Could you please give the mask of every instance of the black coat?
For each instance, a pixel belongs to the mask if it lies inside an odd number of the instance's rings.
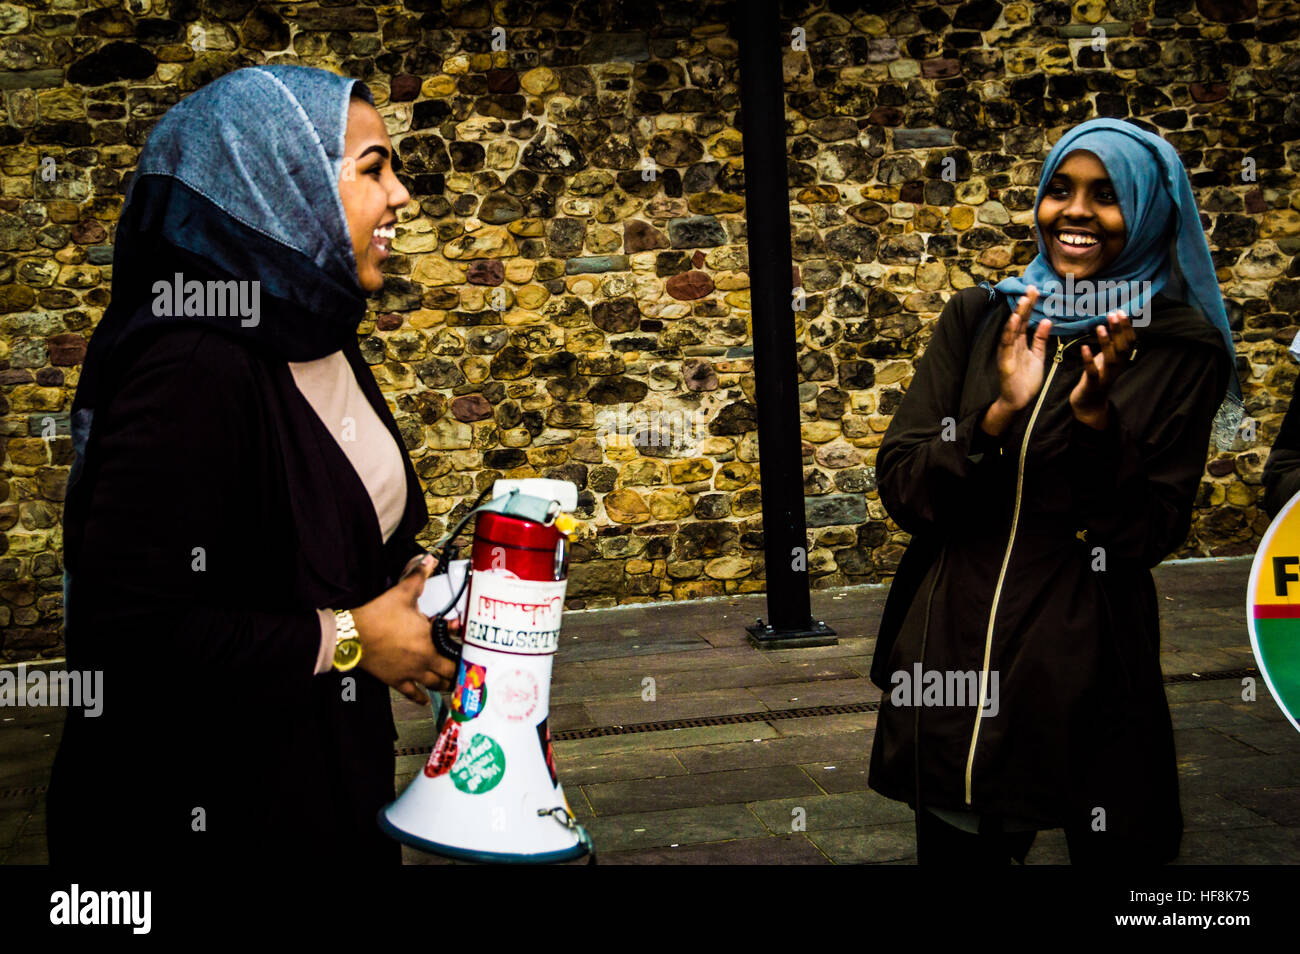
[[[1192,505],[1204,467],[1213,416],[1226,391],[1230,366],[1220,336],[1196,310],[1165,296],[1155,297],[1149,327],[1139,328],[1133,365],[1112,386],[1109,430],[1100,433],[1074,420],[1067,398],[1082,374],[1081,342],[1097,343],[1091,335],[1050,338],[1045,388],[996,441],[983,434],[978,423],[997,395],[996,343],[1010,311],[1005,301],[991,312],[985,290],[972,287],[950,298],[877,454],[877,482],[886,511],[912,538],[887,600],[871,678],[884,692],[870,763],[869,785],[891,798],[932,806],[1035,820],[1045,827],[1090,824],[1103,808],[1106,831],[1137,855],[1161,861],[1176,855],[1182,828],[1172,731],[1160,667],[1158,606],[1150,568],[1179,546],[1189,530]],[[911,673],[918,662],[925,671],[972,672],[991,689],[997,672],[997,714],[976,718],[976,690],[965,705],[895,705],[896,673]]]
[[[1300,404],[1293,396],[1265,464],[1262,478],[1264,489],[1264,507],[1270,518],[1276,517],[1281,510],[1300,490]]]
[[[54,767],[47,807],[51,861],[131,859],[397,862],[401,851],[375,826],[376,811],[394,796],[393,722],[388,688],[365,672],[313,674],[321,639],[317,608],[351,608],[373,599],[396,581],[428,519],[423,494],[389,409],[353,341],[343,348],[372,407],[403,449],[409,498],[402,522],[386,544],[365,487],[337,443],[294,384],[288,365],[249,343],[192,323],[136,335],[112,402],[97,411],[84,484],[88,489],[68,596],[66,642],[69,667],[104,670],[103,714],[93,719],[71,709]]]

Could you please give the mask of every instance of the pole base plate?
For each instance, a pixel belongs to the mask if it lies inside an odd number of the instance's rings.
[[[760,619],[753,625],[745,627],[750,644],[761,649],[786,649],[833,645],[839,644],[836,632],[820,620],[810,619],[807,626],[783,629],[778,629]]]

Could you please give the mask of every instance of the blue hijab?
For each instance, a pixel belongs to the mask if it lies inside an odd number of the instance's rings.
[[[1242,396],[1231,330],[1190,182],[1176,150],[1167,141],[1132,124],[1111,119],[1094,119],[1077,125],[1061,137],[1048,154],[1041,173],[1034,209],[1038,210],[1056,169],[1072,151],[1085,150],[1098,156],[1114,186],[1126,228],[1126,246],[1098,279],[1135,291],[1123,307],[1129,315],[1148,312],[1152,297],[1162,292],[1197,309],[1221,334],[1232,366],[1228,394],[1215,421],[1216,438],[1222,445],[1225,429],[1234,434],[1242,416]],[[1030,324],[1048,318],[1053,321],[1051,334],[1074,335],[1106,322],[1106,309],[1091,307],[1098,299],[1087,285],[1079,286],[1057,274],[1050,264],[1044,234],[1038,229],[1038,253],[1023,273],[984,287],[1006,296],[1012,306],[1031,284],[1039,289]]]
[[[92,422],[96,408],[108,405],[132,351],[127,345],[143,340],[145,331],[194,322],[233,336],[266,353],[288,361],[313,360],[338,351],[354,336],[368,304],[357,277],[355,256],[337,184],[342,169],[349,100],[355,94],[373,105],[372,95],[362,82],[314,68],[277,64],[240,69],[220,77],[173,106],[154,127],[140,155],[114,235],[112,299],[90,339],[73,403],[71,427],[75,457],[70,469],[65,517],[65,550],[70,557],[80,525],[87,457],[93,461]],[[159,308],[159,302],[180,304],[191,288],[211,288],[233,280],[246,296],[256,287],[256,316],[208,307]],[[177,288],[175,296],[159,289]]]

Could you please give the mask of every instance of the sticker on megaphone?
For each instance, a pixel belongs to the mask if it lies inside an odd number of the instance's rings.
[[[462,559],[449,562],[448,572],[429,577],[417,602],[418,609],[425,615],[431,617],[449,605],[457,592],[461,590],[458,604],[447,610],[446,619],[463,619],[467,612],[469,592],[468,585],[461,589],[470,565],[470,559]]]

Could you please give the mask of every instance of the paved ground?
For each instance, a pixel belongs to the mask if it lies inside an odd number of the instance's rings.
[[[911,863],[916,855],[911,811],[866,789],[866,770],[876,716],[869,712],[784,718],[778,715],[721,725],[715,717],[872,702],[881,697],[867,676],[884,587],[814,592],[814,611],[840,634],[839,646],[767,652],[748,647],[742,626],[767,613],[762,596],[568,614],[552,688],[551,731],[564,734],[597,727],[693,719],[705,725],[555,742],[557,767],[573,809],[594,837],[602,863]],[[1300,740],[1259,679],[1257,702],[1243,702],[1240,678],[1171,683],[1166,687],[1174,722],[1186,826],[1179,863],[1300,863]],[[1254,665],[1245,624],[1246,558],[1165,564],[1156,571],[1162,614],[1162,659],[1166,676],[1215,673]],[[45,861],[43,789],[61,725],[61,710],[0,710],[0,750],[0,863]],[[423,751],[433,740],[428,712],[394,696],[401,746]],[[1027,862],[1050,864],[1068,861],[1062,833],[1040,833]],[[398,757],[398,791],[424,763],[424,753]],[[406,860],[418,864],[435,860],[409,849]],[[654,700],[646,701],[647,680],[654,679]],[[791,830],[801,816],[806,828]]]

